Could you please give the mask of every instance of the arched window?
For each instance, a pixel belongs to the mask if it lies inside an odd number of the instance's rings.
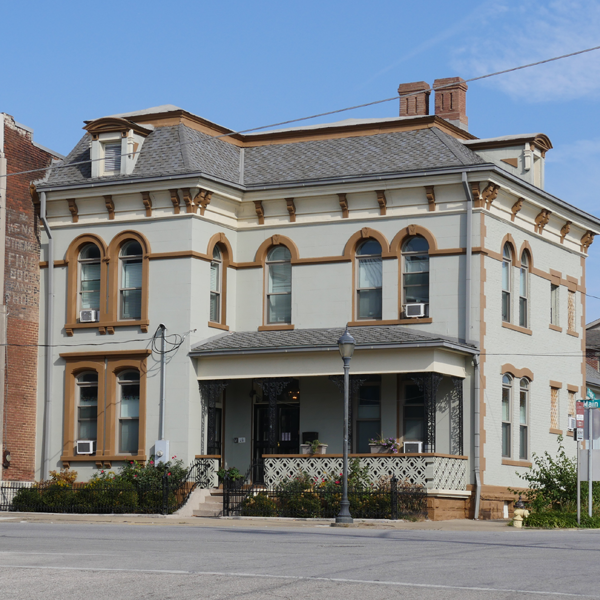
[[[120,319],[124,320],[137,319],[141,319],[142,289],[142,263],[143,253],[141,245],[138,241],[132,240],[123,245],[120,252],[120,268],[121,272],[119,293]]]
[[[267,289],[266,293],[267,297],[266,309],[267,313],[267,324],[291,324],[291,254],[288,248],[282,245],[278,245],[270,249],[267,255],[266,263],[267,273]]]
[[[221,303],[223,264],[222,254],[218,246],[216,244],[213,250],[213,255],[210,267],[210,321],[214,323],[221,323]]]
[[[374,239],[367,239],[359,245],[356,251],[357,273],[357,280],[356,284],[357,294],[357,320],[373,320],[382,318],[382,249],[380,243]]]
[[[98,407],[98,373],[94,371],[88,371],[79,374],[76,378],[77,422],[77,439],[96,441],[97,437]]]
[[[118,385],[118,401],[119,405],[118,414],[118,443],[119,453],[128,454],[137,454],[139,445],[140,382],[140,373],[136,370],[129,370],[119,373],[117,377]]]
[[[101,266],[101,257],[100,250],[94,243],[88,243],[80,251],[78,260],[79,264],[79,283],[78,287],[79,303],[79,310],[100,310]]]
[[[428,306],[429,302],[429,245],[425,238],[417,235],[406,240],[402,248],[403,272],[403,310],[406,315],[406,304],[417,304],[421,303],[426,305],[424,314],[428,315],[429,310]]]
[[[527,252],[523,252],[521,260],[520,275],[519,304],[519,325],[522,327],[528,327],[528,299],[529,285],[528,287],[529,279],[529,260]]]
[[[512,253],[509,245],[505,243],[503,250],[502,277],[502,320],[506,322],[510,322],[511,288],[511,281]]]
[[[502,380],[502,457],[511,457],[511,430],[512,383],[513,381],[511,375],[505,374]]]
[[[528,415],[529,393],[530,381],[523,377],[520,381],[519,414],[519,458],[525,461],[528,457]]]

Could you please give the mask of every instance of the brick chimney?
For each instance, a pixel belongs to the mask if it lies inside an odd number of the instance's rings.
[[[451,123],[465,130],[468,130],[468,119],[466,113],[466,93],[468,86],[462,78],[458,77],[436,79],[433,86],[435,91],[435,115],[445,119]],[[441,90],[436,88],[442,87]]]
[[[418,82],[400,84],[398,90],[400,97],[400,109],[399,113],[400,117],[429,115],[429,98],[431,91],[430,85],[422,81]],[[402,97],[406,94],[414,94],[404,97]]]

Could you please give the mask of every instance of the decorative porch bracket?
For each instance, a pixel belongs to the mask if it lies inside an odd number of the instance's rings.
[[[430,453],[435,453],[436,425],[436,403],[438,387],[443,377],[440,373],[429,372],[428,373],[416,374],[409,376],[416,384],[424,396],[424,401],[426,417],[426,424],[427,428],[426,435],[426,443],[425,452]]]
[[[350,396],[349,403],[348,428],[348,451],[352,453],[352,433],[353,413],[352,409],[354,396],[358,393],[361,386],[368,379],[357,375],[350,375],[350,388],[349,392]],[[329,378],[338,388],[343,398],[344,390],[344,377],[341,375],[330,375]]]
[[[277,413],[277,399],[284,390],[291,382],[292,378],[269,378],[258,380],[265,395],[268,399],[268,413],[269,429],[268,442],[270,455],[276,453],[277,447],[276,431]]]
[[[207,444],[206,454],[211,455],[221,454],[221,450],[217,446],[215,442],[216,434],[216,401],[224,390],[229,385],[229,380],[211,380],[209,381],[199,381],[199,388],[201,395],[202,402],[201,435],[201,447],[204,448],[205,432],[205,419],[207,423]]]
[[[463,387],[464,379],[459,377],[451,377],[455,392],[454,397],[457,403],[456,410],[450,409],[451,427],[451,432],[457,432],[457,439],[454,441],[454,434],[451,441],[453,454],[463,455]]]

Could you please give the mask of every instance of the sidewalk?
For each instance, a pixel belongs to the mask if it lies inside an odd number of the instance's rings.
[[[163,516],[159,515],[110,515],[35,513],[3,512],[0,515],[0,526],[5,523],[116,524],[123,525],[209,527],[230,528],[255,528],[259,529],[270,528],[331,528],[332,519],[316,519],[306,520],[281,518],[241,517],[180,517],[176,515]],[[509,521],[472,520],[458,519],[459,520],[410,522],[404,521],[370,520],[357,520],[352,527],[363,529],[427,530],[479,532],[515,530],[507,526]]]

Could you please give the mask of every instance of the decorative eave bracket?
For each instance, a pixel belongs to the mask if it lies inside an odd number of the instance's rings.
[[[77,204],[75,199],[67,199],[69,210],[71,212],[72,218],[72,222],[77,224],[78,220],[78,209]]]
[[[347,198],[345,193],[338,193],[338,197],[340,206],[342,210],[342,217],[344,218],[348,218],[349,216],[349,210]]]
[[[114,220],[115,218],[115,207],[114,202],[111,195],[105,195],[104,198],[106,208],[108,213],[109,219],[110,220]]]
[[[294,198],[286,198],[286,204],[290,219],[290,222],[296,222],[296,209],[294,201]]]
[[[254,201],[255,209],[258,218],[259,224],[263,225],[264,223],[264,212],[262,204],[262,201]]]
[[[386,197],[385,192],[384,190],[378,190],[376,191],[377,197],[377,201],[379,205],[380,213],[382,216],[387,214],[387,201]]]

